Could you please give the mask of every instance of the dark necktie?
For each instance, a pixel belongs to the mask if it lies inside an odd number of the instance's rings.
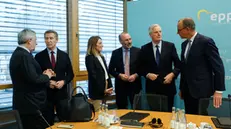
[[[191,47],[191,42],[193,41],[189,40],[188,41],[188,47],[185,57],[186,62],[188,57]]]
[[[54,53],[55,52],[51,51],[51,62],[53,70],[55,67],[55,58]]]
[[[160,55],[159,46],[158,45],[154,46],[156,47],[156,62],[158,66],[160,62]]]
[[[34,53],[30,52],[30,55],[34,58],[33,54]]]

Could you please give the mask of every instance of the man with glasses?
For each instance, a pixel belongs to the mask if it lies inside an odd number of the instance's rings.
[[[181,46],[182,49],[181,54],[181,73],[180,88],[180,92],[179,94],[183,100],[184,98],[186,113],[191,114],[198,114],[199,98],[207,98],[213,96],[214,107],[219,108],[222,103],[222,93],[225,89],[224,78],[224,67],[217,48],[213,39],[200,34],[196,32],[195,28],[195,24],[192,18],[184,18],[179,20],[177,26],[179,35],[182,39],[186,39]]]
[[[154,24],[149,27],[149,34],[152,41],[142,46],[140,53],[139,61],[140,65],[139,69],[140,69],[141,73],[145,78],[146,76],[146,93],[151,94],[153,94],[164,95],[168,97],[168,107],[166,107],[168,111],[172,111],[172,107],[174,104],[174,97],[176,93],[175,79],[176,79],[180,71],[180,61],[174,44],[173,43],[162,40],[162,31],[160,25],[156,24]],[[156,103],[152,101],[154,100],[148,100],[151,110],[156,110],[151,106]]]

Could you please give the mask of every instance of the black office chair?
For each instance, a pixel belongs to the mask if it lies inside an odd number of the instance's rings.
[[[200,99],[199,102],[199,114],[202,115],[216,116],[219,117],[230,117],[230,113],[231,111],[230,111],[231,109],[229,109],[229,99],[227,98],[223,98],[222,101],[222,106],[221,104],[220,108],[215,108],[213,105],[213,98],[202,98],[204,99]]]
[[[8,110],[6,111],[0,111],[0,129],[23,129],[23,128],[19,114],[17,110]]]
[[[140,94],[136,94],[134,98],[133,105],[133,109],[136,110],[143,110],[160,111],[167,112],[168,110],[168,100],[167,96],[154,94],[144,94],[138,93]]]

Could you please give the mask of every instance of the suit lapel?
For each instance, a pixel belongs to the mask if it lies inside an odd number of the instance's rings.
[[[167,52],[167,46],[165,42],[166,41],[162,41],[161,51],[160,58],[160,62],[159,66],[161,66],[162,60],[164,60],[165,55]]]
[[[197,34],[194,39],[191,46],[189,53],[188,52],[187,62],[190,61],[191,57],[191,56],[193,52],[197,47],[199,36],[200,38],[199,34]],[[185,54],[185,50],[188,42],[186,41],[184,52]],[[184,59],[185,59],[185,58],[184,57]]]
[[[149,51],[150,49],[149,53],[150,57],[154,58],[152,60],[155,65],[157,65],[155,56],[154,51],[153,44],[154,43],[150,42],[148,48],[150,48]]]
[[[106,70],[108,74],[106,61],[103,56],[101,56],[102,59]],[[102,69],[103,70],[104,70],[101,64],[100,65]]]
[[[99,69],[100,67],[102,71],[103,69],[103,68],[99,60],[96,56],[94,56],[96,64]],[[104,58],[101,56],[102,59],[105,66]]]
[[[130,61],[129,59],[130,64],[129,62],[130,68],[132,64],[131,65],[131,61],[132,63],[135,57],[133,56],[134,52],[134,50],[132,46],[130,49]]]
[[[56,63],[55,68],[55,70],[57,66],[58,68],[58,65],[62,62],[59,62],[61,58],[60,50],[57,48]]]
[[[184,63],[185,61],[185,56],[184,55],[187,44],[187,41],[184,41],[182,44],[182,46],[181,59]]]
[[[123,68],[124,71],[124,67],[123,54],[123,50],[121,46],[117,52],[119,52],[117,54],[117,58],[119,58],[119,62],[116,63],[119,63],[120,67]]]
[[[52,68],[52,66],[48,52],[48,50],[46,48],[43,52],[44,56],[43,56],[45,59],[45,63],[46,61],[49,66],[49,68]]]

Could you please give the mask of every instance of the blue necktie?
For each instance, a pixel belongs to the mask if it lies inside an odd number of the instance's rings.
[[[158,66],[160,62],[160,55],[159,46],[158,45],[154,46],[156,47],[156,62]]]

